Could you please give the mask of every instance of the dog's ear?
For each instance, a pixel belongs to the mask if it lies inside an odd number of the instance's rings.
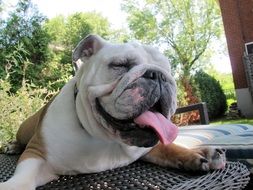
[[[99,36],[95,35],[88,35],[88,36],[81,40],[76,47],[73,52],[72,57],[72,61],[75,71],[77,71],[83,63],[85,63],[91,56],[95,54],[102,48],[106,41]]]

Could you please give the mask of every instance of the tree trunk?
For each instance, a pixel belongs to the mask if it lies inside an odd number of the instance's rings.
[[[184,97],[188,105],[193,104],[200,102],[200,101],[193,89],[193,88],[190,82],[190,77],[186,76],[182,76],[180,79],[181,83],[186,94],[185,93],[185,97]]]

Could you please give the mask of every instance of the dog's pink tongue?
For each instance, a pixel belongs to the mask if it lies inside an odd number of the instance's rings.
[[[173,142],[177,136],[178,130],[177,126],[175,125],[169,120],[159,113],[154,113],[150,111],[146,111],[136,118],[135,117],[134,122],[140,125],[145,125],[149,126],[155,130],[159,137],[160,141],[164,144],[169,144]]]

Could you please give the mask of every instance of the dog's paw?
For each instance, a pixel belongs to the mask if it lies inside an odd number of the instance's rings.
[[[17,141],[14,141],[10,142],[6,144],[3,145],[0,150],[0,153],[9,154],[9,155],[20,154],[23,152],[23,148]]]
[[[223,169],[225,168],[226,162],[225,150],[221,148],[215,147],[200,147],[202,148],[197,148],[192,150],[193,152],[192,151],[193,154],[186,159],[185,158],[184,163],[181,163],[181,167],[183,167],[188,170],[196,170],[207,171],[217,169]]]

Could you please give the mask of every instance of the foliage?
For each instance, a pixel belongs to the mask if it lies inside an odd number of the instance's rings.
[[[62,63],[71,63],[71,57],[72,51],[75,47],[79,41],[89,34],[95,33],[105,38],[107,38],[111,32],[110,27],[108,20],[98,13],[94,12],[89,12],[83,13],[79,12],[71,15],[65,18],[65,17],[61,15],[51,19],[46,22],[44,26],[49,33],[52,39],[51,46],[53,46],[56,54],[60,55]]]
[[[119,29],[113,30],[111,31],[109,37],[108,35],[108,39],[110,42],[117,43],[126,43],[130,40],[132,39],[131,35],[127,29],[121,28],[123,29]]]
[[[9,141],[14,139],[17,130],[20,124],[29,116],[45,104],[46,101],[54,95],[57,91],[49,91],[45,88],[34,88],[33,85],[27,83],[23,83],[23,85],[15,94],[10,91],[11,87],[11,84],[8,79],[4,80],[0,79],[0,107],[1,111],[0,116],[0,145]]]
[[[221,18],[218,3],[214,0],[199,1],[197,0],[186,0],[182,1],[174,0],[163,1],[157,0],[124,0],[122,7],[127,12],[128,16],[127,20],[134,37],[139,39],[146,43],[158,45],[168,57],[172,65],[174,73],[182,83],[182,86],[186,92],[191,92],[189,83],[192,73],[202,65],[198,60],[203,56],[212,40],[220,36],[221,26]],[[195,94],[186,94],[186,99],[190,101]],[[196,102],[188,102],[188,104],[194,103]]]
[[[7,73],[11,73],[10,81],[12,85],[12,91],[16,91],[20,86],[21,88],[21,83],[24,77],[24,71],[27,67],[26,63],[28,62],[33,63],[33,72],[35,75],[39,73],[42,66],[48,59],[50,54],[48,49],[49,37],[46,31],[42,28],[41,24],[45,21],[45,17],[38,12],[37,8],[32,5],[30,0],[20,0],[17,4],[15,10],[9,13],[9,15],[6,19],[1,22],[0,31],[0,63],[1,61],[0,70],[0,77],[5,79]]]
[[[63,40],[66,34],[65,19],[66,18],[62,15],[59,15],[55,17],[46,21],[43,26],[46,30],[48,33],[50,37],[51,41],[50,43],[55,45],[58,46],[62,46],[63,44]]]
[[[233,80],[232,75],[231,73],[223,73],[217,72],[217,71],[213,69],[209,69],[208,72],[211,76],[212,76],[217,80],[219,81],[226,96],[227,100],[230,102],[236,101],[235,89]],[[229,106],[229,103],[228,104]]]
[[[210,119],[211,119],[223,116],[227,108],[226,97],[220,84],[215,78],[202,71],[200,71],[195,74],[194,79],[194,83],[198,89],[199,95],[202,101],[207,103],[208,112]]]
[[[97,33],[104,37],[108,35],[110,31],[109,27],[109,22],[99,14],[94,12],[86,13],[76,13],[67,17],[59,16],[45,22],[46,19],[38,12],[37,8],[33,6],[29,0],[20,0],[17,5],[14,11],[13,10],[0,26],[0,50],[0,58],[1,62],[0,69],[0,78],[4,78],[9,77],[12,92],[16,92],[22,85],[22,81],[28,80],[31,83],[36,86],[45,86],[49,89],[55,89],[56,90],[62,87],[65,82],[71,77],[72,72],[71,58],[72,50],[81,39],[90,33]],[[48,47],[49,47],[54,51],[50,52]]]
[[[109,23],[107,19],[105,18],[100,14],[95,12],[89,12],[85,13],[76,13],[66,18],[66,33],[69,34],[64,36],[65,44],[69,47],[73,49],[81,39],[91,33],[95,33],[105,38],[108,36],[110,30],[109,29]]]
[[[71,64],[62,64],[60,61],[61,57],[56,55],[55,55],[53,59],[42,69],[40,74],[36,76],[31,73],[30,72],[30,76],[35,80],[33,80],[36,86],[48,87],[47,88],[47,89],[52,90],[58,90],[62,88],[64,84],[70,80],[73,76],[72,77],[73,71],[73,69]]]
[[[145,42],[150,43],[162,44],[164,49],[175,69],[180,73],[188,76],[195,63],[205,51],[212,38],[219,37],[221,29],[221,24],[219,8],[215,0],[200,1],[196,0],[186,0],[182,1],[172,0],[167,1],[151,0],[124,0],[123,8],[128,14],[128,18],[129,26],[135,37]]]

